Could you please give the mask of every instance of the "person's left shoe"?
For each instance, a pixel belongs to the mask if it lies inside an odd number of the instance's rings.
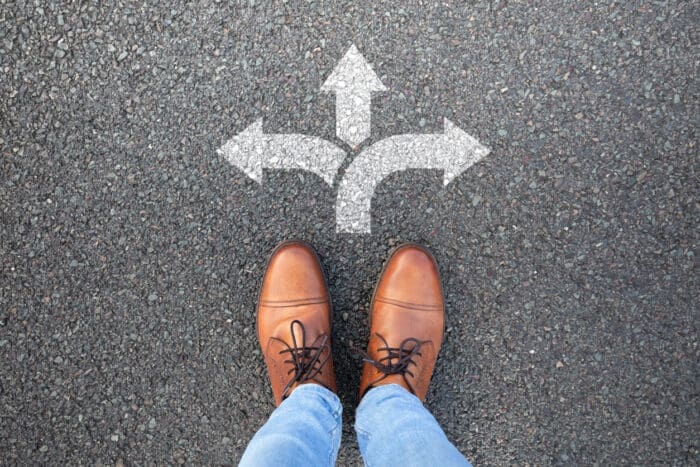
[[[310,245],[300,241],[293,241],[280,244],[271,255],[262,283],[257,308],[257,332],[262,351],[267,365],[275,402],[277,406],[301,384],[316,383],[336,392],[336,385],[331,350],[331,305],[330,296],[317,254]]]

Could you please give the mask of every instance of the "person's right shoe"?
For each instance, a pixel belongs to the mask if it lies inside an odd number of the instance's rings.
[[[360,399],[371,388],[387,384],[399,384],[424,402],[442,341],[444,325],[444,302],[437,263],[428,250],[418,244],[405,244],[398,247],[389,257],[376,286],[370,309],[370,337],[367,352],[363,354],[364,364],[360,387]]]

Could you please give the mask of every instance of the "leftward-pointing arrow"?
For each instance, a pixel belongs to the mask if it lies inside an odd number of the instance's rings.
[[[444,185],[448,184],[457,176],[489,153],[489,149],[482,145],[474,138],[445,118],[444,123],[444,132],[440,134],[406,134],[389,137],[376,143],[359,153],[347,169],[339,187],[336,203],[336,227],[338,232],[371,233],[371,201],[376,187],[382,180],[393,172],[409,169],[444,169]]]
[[[311,172],[320,176],[330,187],[346,155],[344,150],[329,142],[320,138],[299,134],[264,134],[263,129],[263,121],[260,119],[226,142],[217,152],[226,158],[229,162],[242,170],[257,183],[262,184],[263,168],[286,169],[299,169]]]
[[[327,92],[334,92],[336,96],[336,136],[354,148],[364,141],[371,134],[371,92],[387,91],[385,87],[374,72],[369,64],[354,45],[352,45],[323,84],[321,90]]]

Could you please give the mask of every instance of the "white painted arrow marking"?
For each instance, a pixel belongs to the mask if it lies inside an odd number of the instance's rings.
[[[346,171],[340,184],[336,202],[336,227],[338,232],[371,233],[371,201],[376,187],[382,180],[393,172],[409,169],[444,169],[444,185],[448,184],[457,176],[489,153],[489,149],[445,118],[444,123],[444,134],[408,134],[393,136],[380,141],[367,148],[357,155]]]
[[[299,169],[318,174],[328,185],[333,186],[333,181],[346,155],[345,151],[332,143],[320,138],[299,134],[264,134],[261,118],[224,144],[217,152],[228,160],[233,165],[241,169],[251,178],[258,183],[262,183],[263,168],[288,169]]]
[[[321,90],[327,92],[334,92],[336,96],[336,136],[354,148],[370,136],[371,128],[371,93],[387,90],[376,75],[369,64],[359,52],[355,45],[352,45],[323,84]]]

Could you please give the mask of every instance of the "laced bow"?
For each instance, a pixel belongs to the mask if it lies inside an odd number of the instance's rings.
[[[294,374],[284,388],[282,399],[286,398],[296,384],[300,384],[310,380],[325,386],[323,382],[319,381],[318,376],[322,374],[322,369],[326,362],[330,359],[331,355],[329,336],[325,334],[319,336],[307,347],[306,340],[306,331],[302,322],[298,320],[293,320],[290,325],[290,331],[292,338],[292,346],[278,338],[272,338],[283,344],[286,348],[278,352],[281,355],[288,353],[290,358],[284,361],[285,364],[291,364],[292,368],[286,374]],[[295,326],[299,328],[301,336],[300,346],[297,339],[295,331]],[[322,357],[324,350],[328,350],[325,356]]]
[[[372,359],[368,353],[359,349],[355,349],[362,357],[363,361],[368,363],[376,368],[383,375],[370,384],[369,387],[381,381],[390,375],[401,375],[411,392],[415,395],[415,390],[407,376],[416,377],[410,368],[411,365],[418,366],[413,357],[421,357],[422,353],[420,352],[421,346],[431,341],[421,341],[416,338],[411,337],[404,339],[398,347],[390,347],[385,338],[377,332],[375,335],[382,340],[384,346],[377,349],[378,352],[384,352],[387,354],[377,360]]]

